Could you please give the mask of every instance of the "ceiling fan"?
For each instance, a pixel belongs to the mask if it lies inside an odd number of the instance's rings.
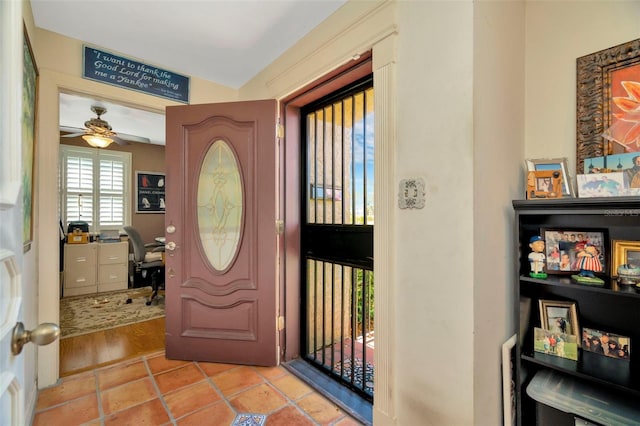
[[[75,137],[80,136],[91,146],[100,148],[104,148],[115,142],[120,145],[127,145],[131,142],[151,143],[149,138],[119,133],[114,132],[108,122],[100,118],[108,111],[104,106],[94,105],[90,109],[98,116],[89,120],[84,123],[85,129],[64,126],[60,126],[60,130],[64,132],[71,132],[68,134],[62,135],[62,137]]]

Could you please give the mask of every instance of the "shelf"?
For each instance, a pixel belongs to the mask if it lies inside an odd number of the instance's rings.
[[[571,289],[571,291],[586,292],[592,292],[598,294],[605,294],[640,299],[640,288],[633,285],[621,285],[617,284],[616,280],[609,280],[605,279],[605,283],[603,286],[585,285],[572,282],[570,275],[551,275],[546,279],[537,279],[522,275],[520,278],[521,283],[535,283],[536,285]]]
[[[636,397],[640,397],[640,378],[636,377],[629,361],[611,358],[601,355],[584,351],[580,351],[579,360],[575,361],[559,357],[536,352],[528,352],[521,355],[522,360],[528,362],[570,375],[581,378],[594,383],[598,383],[621,391],[633,393]]]

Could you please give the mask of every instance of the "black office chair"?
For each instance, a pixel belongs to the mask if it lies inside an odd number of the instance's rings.
[[[159,289],[164,286],[164,263],[162,259],[162,252],[164,252],[164,245],[159,243],[144,243],[140,234],[134,227],[126,226],[123,228],[129,237],[133,251],[133,256],[135,271],[140,273],[144,280],[148,275],[151,280],[152,294],[145,304],[149,305],[157,298]]]

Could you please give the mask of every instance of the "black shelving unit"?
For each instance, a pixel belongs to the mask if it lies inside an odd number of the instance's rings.
[[[518,250],[516,266],[517,297],[515,317],[520,319],[520,333],[516,352],[520,360],[516,373],[516,387],[519,425],[538,424],[536,404],[526,393],[526,388],[537,371],[545,369],[579,380],[598,388],[640,399],[640,289],[635,286],[621,285],[611,278],[611,240],[640,241],[640,197],[616,197],[612,198],[521,200],[512,201],[516,217],[516,243]],[[605,237],[606,261],[602,277],[606,283],[602,286],[593,286],[574,283],[569,275],[549,275],[547,279],[536,279],[529,277],[529,241],[532,236],[540,234],[542,229],[588,230],[602,231]],[[611,358],[579,349],[577,361],[552,356],[534,351],[534,327],[541,327],[538,303],[541,299],[565,301],[574,301],[577,305],[579,328],[586,327],[629,337],[631,341],[630,361]],[[520,296],[530,299],[528,314],[521,311]],[[577,336],[580,341],[581,330]]]

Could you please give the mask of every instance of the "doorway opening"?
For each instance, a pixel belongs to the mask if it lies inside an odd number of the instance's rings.
[[[372,74],[301,108],[302,157],[301,278],[301,358],[318,370],[372,403],[374,395],[374,342],[375,292],[373,266],[374,124],[374,92]]]

